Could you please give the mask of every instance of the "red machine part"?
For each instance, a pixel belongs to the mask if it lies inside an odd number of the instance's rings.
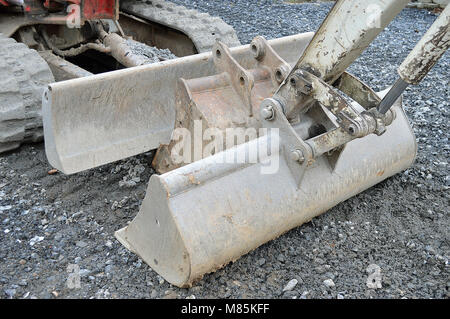
[[[118,19],[118,0],[81,0],[82,19],[86,20],[99,19]]]
[[[84,21],[98,19],[118,19],[118,9],[119,5],[118,0],[66,0],[64,1],[70,4],[80,5],[81,20]],[[57,8],[61,5],[61,1],[56,2],[51,0],[44,0],[43,3],[44,8],[52,10]],[[34,3],[41,0],[26,0],[24,6],[25,12],[31,13]],[[0,0],[0,6],[11,6],[6,0]],[[53,18],[49,17],[47,18],[51,20]]]
[[[49,0],[45,0],[43,4],[44,7],[51,10],[55,10],[59,8],[62,8],[62,4],[61,3]],[[78,4],[78,0],[77,2],[72,1],[68,1],[66,2]]]

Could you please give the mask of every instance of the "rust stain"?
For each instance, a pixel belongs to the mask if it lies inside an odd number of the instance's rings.
[[[377,174],[377,176],[382,176],[385,172],[383,169],[381,172],[380,170]]]
[[[200,182],[196,180],[194,175],[193,174],[189,174],[188,177],[190,182],[193,184],[199,185],[200,183]]]
[[[52,169],[47,172],[49,176],[50,175],[53,175],[59,172],[58,171],[57,169]]]
[[[221,216],[224,217],[229,223],[233,224],[232,214],[226,214]]]

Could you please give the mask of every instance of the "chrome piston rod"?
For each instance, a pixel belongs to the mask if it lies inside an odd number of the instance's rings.
[[[422,81],[422,80],[447,50],[450,46],[450,4],[445,9],[436,20],[410,53],[398,69],[398,73],[400,77],[393,86],[380,103],[377,109],[380,113],[385,114],[391,107],[398,98],[410,84],[416,85]]]

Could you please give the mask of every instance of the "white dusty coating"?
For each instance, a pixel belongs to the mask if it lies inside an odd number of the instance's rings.
[[[41,104],[42,94],[47,84],[55,81],[50,69],[47,64],[36,51],[28,48],[25,44],[17,43],[14,39],[8,38],[0,34],[0,142],[0,153],[17,148],[21,143],[38,141],[43,139],[41,108]]]
[[[404,81],[413,84],[418,84],[446,51],[450,45],[450,6],[447,6],[426,33],[417,44],[398,69],[398,73]]]
[[[268,135],[190,164],[161,175],[153,175],[150,180],[145,199],[137,216],[128,226],[116,232],[116,237],[125,247],[138,255],[155,271],[167,281],[179,287],[189,287],[207,273],[213,272],[267,242],[323,213],[332,207],[410,166],[415,158],[417,143],[399,102],[395,107],[398,116],[382,136],[371,135],[347,143],[334,170],[330,170],[326,155],[319,157],[307,168],[299,188],[284,157],[280,156],[279,170],[274,174],[261,174],[261,168],[267,161],[255,164],[236,164],[218,163],[217,159],[227,153],[224,158],[235,158],[236,153],[249,151],[251,143],[267,143]]]
[[[147,65],[99,74],[89,77],[60,82],[52,84],[43,105],[43,115],[46,152],[49,164],[68,175],[151,150],[170,142],[175,120],[175,96],[178,78],[196,78],[213,75],[216,71],[211,53],[203,53]],[[288,62],[295,61],[312,37],[311,32],[269,41],[276,51]],[[239,46],[231,49],[233,56],[248,69],[255,68],[256,61],[251,54],[249,46]]]
[[[27,145],[18,151],[0,156],[0,259],[0,298],[56,298],[51,292],[56,291],[59,298],[293,298],[301,299],[396,298],[450,298],[449,268],[450,250],[448,237],[450,188],[448,128],[450,89],[446,81],[450,67],[450,54],[446,53],[419,86],[412,87],[405,92],[404,104],[418,140],[419,150],[417,159],[413,167],[342,203],[328,212],[250,253],[224,269],[204,277],[202,281],[190,289],[177,288],[165,281],[136,255],[129,252],[114,237],[114,231],[135,217],[153,171],[149,164],[152,152],[69,176],[62,174],[49,175],[43,144]],[[257,34],[272,39],[300,32],[315,31],[331,7],[331,2],[296,4],[270,0],[236,0],[230,1],[172,0],[170,1],[221,17],[236,29],[242,43],[249,43]],[[396,69],[433,22],[437,15],[424,10],[405,9],[352,66],[350,71],[376,90],[382,90],[397,79]],[[382,289],[369,289],[366,284],[369,274],[366,270],[371,263],[381,266]],[[68,289],[66,284],[69,274],[66,270],[69,263],[80,265],[81,289]],[[118,183],[139,176],[128,173],[130,168],[142,164],[146,169],[135,186],[120,187]],[[287,283],[294,278],[299,282],[293,290],[282,292]],[[28,243],[34,236],[46,236],[33,246]],[[329,288],[322,283],[327,279],[332,279],[336,287]]]
[[[338,78],[362,53],[385,27],[389,24],[406,5],[409,0],[370,1],[370,6],[363,5],[358,1],[340,1],[335,4],[315,35],[310,45],[299,61],[298,67],[309,68],[322,77],[328,82],[332,82]]]

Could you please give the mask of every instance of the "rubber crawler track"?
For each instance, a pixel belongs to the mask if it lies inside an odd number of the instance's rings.
[[[0,153],[14,149],[18,147],[25,142],[35,142],[43,139],[42,121],[41,112],[41,102],[43,90],[50,83],[55,81],[50,69],[46,63],[35,50],[29,49],[24,43],[18,43],[13,39],[0,34]]]
[[[123,1],[121,4],[121,10],[129,14],[135,15],[140,18],[152,21],[179,31],[187,35],[193,42],[196,48],[199,53],[210,51],[217,39],[231,47],[240,45],[240,42],[233,28],[218,17],[211,17],[208,13],[204,13],[168,2],[160,0],[133,0],[131,1]]]

